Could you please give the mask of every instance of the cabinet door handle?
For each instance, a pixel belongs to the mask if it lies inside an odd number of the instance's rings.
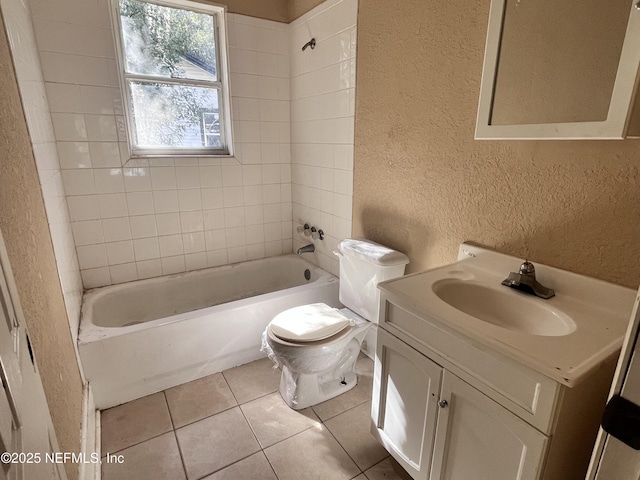
[[[448,406],[448,402],[445,400],[443,399],[438,402],[439,407],[444,408],[446,408]]]

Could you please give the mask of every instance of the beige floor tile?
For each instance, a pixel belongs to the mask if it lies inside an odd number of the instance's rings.
[[[359,474],[359,469],[348,456],[329,432],[322,426],[312,428],[268,448],[264,451],[279,480],[322,480],[326,479],[337,480],[348,480]]]
[[[296,411],[286,405],[278,391],[242,405],[241,408],[262,447],[265,448],[307,429],[320,424],[319,420],[310,408]]]
[[[218,413],[238,405],[222,374],[218,373],[166,390],[165,392],[174,427],[178,428]]]
[[[274,364],[270,359],[266,358],[224,371],[223,374],[239,404],[242,404],[278,390],[281,370],[273,368]]]
[[[360,385],[356,385],[355,387],[348,391],[331,399],[316,405],[312,407],[314,411],[322,421],[324,421],[359,405],[371,399],[371,394],[366,392]]]
[[[353,480],[367,480],[366,476],[363,474],[365,473],[361,474],[354,478]]]
[[[358,376],[358,387],[364,391],[371,397],[372,393],[373,378],[374,368],[374,362],[365,355],[361,354],[355,366],[355,371]]]
[[[259,452],[251,456],[219,471],[207,477],[203,480],[266,480],[278,480],[273,471],[263,452]]]
[[[387,457],[386,459],[364,472],[368,480],[412,480],[411,476],[400,466],[396,460],[391,457]]]
[[[388,453],[373,436],[370,432],[371,416],[370,418],[371,405],[370,401],[334,417],[326,422],[326,426],[359,467],[363,471],[373,466],[388,456]]]
[[[164,394],[160,392],[101,412],[102,450],[103,454],[115,452],[173,430]]]
[[[128,448],[119,452],[124,458],[124,463],[102,463],[102,480],[182,480],[186,478],[174,432],[170,432],[160,436]]]
[[[239,408],[236,407],[176,430],[176,433],[189,479],[194,480],[214,472],[240,460],[260,450],[259,445]]]

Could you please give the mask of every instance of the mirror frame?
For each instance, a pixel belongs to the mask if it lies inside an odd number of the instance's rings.
[[[502,29],[506,7],[506,0],[492,0],[490,10],[477,119],[476,124],[475,139],[513,140],[567,139],[625,139],[639,82],[640,52],[640,0],[633,0],[630,4],[630,13],[607,117],[605,121],[509,125],[490,125],[502,33]]]

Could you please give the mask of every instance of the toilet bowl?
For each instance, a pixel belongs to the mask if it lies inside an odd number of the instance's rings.
[[[290,309],[280,314],[292,318],[297,315],[308,320],[311,313],[317,319],[323,318],[330,310],[335,317],[342,316],[343,322],[328,330],[325,322],[319,319],[315,330],[311,320],[303,335],[278,328],[282,317],[277,315],[265,330],[265,340],[271,351],[270,357],[282,366],[282,372],[279,389],[282,397],[291,408],[298,410],[317,404],[349,390],[357,384],[357,377],[353,370],[358,357],[363,339],[372,324],[348,309],[333,309],[325,304],[312,304]]]
[[[339,310],[322,303],[306,305],[286,310],[277,315],[267,327],[263,335],[263,349],[276,364],[282,367],[279,394],[292,409],[298,410],[320,403],[343,393],[356,386],[357,378],[354,369],[366,333],[378,320],[379,295],[376,283],[403,275],[408,259],[404,254],[367,240],[346,239],[339,243],[337,255],[340,259],[340,301],[347,307]]]

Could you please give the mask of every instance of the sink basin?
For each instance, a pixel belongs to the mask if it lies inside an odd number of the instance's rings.
[[[547,304],[545,300],[508,289],[507,287],[491,288],[474,282],[456,279],[443,279],[434,283],[432,288],[437,297],[458,310],[485,322],[507,329],[537,336],[565,336],[576,330],[576,323],[567,315]]]

